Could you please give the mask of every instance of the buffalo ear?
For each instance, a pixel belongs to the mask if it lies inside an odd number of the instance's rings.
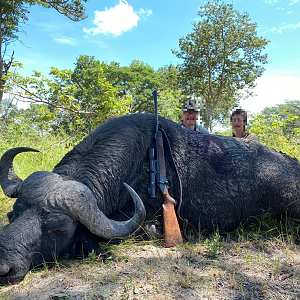
[[[74,235],[74,240],[71,246],[69,251],[71,258],[79,258],[88,257],[89,253],[93,253],[97,254],[97,255],[101,253],[101,250],[99,246],[99,238],[93,234],[85,227],[81,224],[79,222]]]

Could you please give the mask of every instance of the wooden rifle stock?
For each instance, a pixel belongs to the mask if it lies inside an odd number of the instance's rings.
[[[169,248],[167,247],[172,247],[183,243],[183,241],[176,214],[175,211],[174,206],[176,202],[175,201],[169,194],[167,188],[162,194],[162,195],[164,199],[163,208],[163,219],[164,241],[164,247]]]
[[[162,133],[159,130],[156,134],[157,155],[158,165],[158,185],[162,196],[164,201],[163,206],[163,220],[164,242],[164,247],[171,247],[182,244],[183,241],[174,206],[176,205],[176,201],[169,195],[167,182],[166,175],[166,170],[164,152]]]

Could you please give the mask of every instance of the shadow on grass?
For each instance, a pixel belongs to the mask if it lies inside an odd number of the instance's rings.
[[[299,284],[300,280],[299,255],[300,251],[298,243],[299,225],[291,220],[279,219],[275,216],[263,216],[246,228],[242,227],[224,237],[220,247],[220,256],[214,259],[210,259],[205,256],[205,244],[201,242],[168,249],[162,247],[160,242],[139,242],[128,240],[118,245],[113,245],[107,248],[110,254],[109,258],[104,262],[95,254],[85,259],[76,260],[62,259],[52,268],[46,267],[43,271],[35,270],[28,275],[22,283],[11,287],[4,287],[0,293],[0,299],[48,299],[60,293],[64,293],[71,299],[199,299],[297,299],[300,295]]]

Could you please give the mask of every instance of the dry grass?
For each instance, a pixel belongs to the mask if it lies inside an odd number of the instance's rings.
[[[81,260],[74,260],[62,259],[51,268],[31,271],[22,283],[12,286],[3,287],[0,291],[0,299],[140,299],[285,299],[300,299],[300,248],[298,244],[288,242],[278,237],[267,238],[239,241],[226,238],[222,241],[219,249],[220,255],[214,259],[208,258],[205,254],[205,243],[187,244],[180,247],[166,249],[161,246],[159,242],[150,242],[136,243],[128,241],[120,245],[110,247],[110,255],[104,263],[97,255],[92,255],[88,258]]]
[[[300,299],[300,263],[299,224],[272,216],[266,215],[247,227],[240,227],[234,232],[221,237],[221,243],[216,252],[216,258],[211,258],[207,255],[209,250],[206,241],[206,237],[202,236],[198,244],[185,244],[179,247],[166,249],[162,245],[160,241],[137,242],[133,240],[128,240],[119,245],[110,246],[108,256],[105,262],[93,253],[87,258],[79,260],[61,259],[38,270],[32,270],[21,283],[11,286],[0,287],[0,299],[14,300],[59,299],[121,299],[189,299]],[[0,221],[0,230],[7,223],[6,212],[11,210],[13,200],[2,196],[1,200]],[[213,244],[215,235],[209,238]]]

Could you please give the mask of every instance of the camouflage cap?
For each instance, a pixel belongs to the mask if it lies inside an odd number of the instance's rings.
[[[185,105],[184,105],[182,110],[183,112],[191,110],[198,111],[196,112],[200,111],[200,110],[197,105],[193,102],[192,101],[188,101],[188,103],[187,101]]]

